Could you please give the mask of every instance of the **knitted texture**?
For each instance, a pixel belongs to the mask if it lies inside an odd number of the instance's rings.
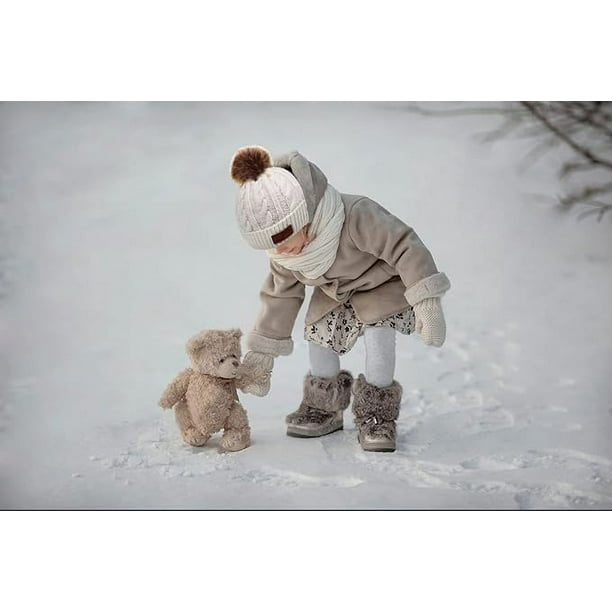
[[[309,221],[307,206],[303,191],[297,179],[287,170],[277,167],[268,167],[257,179],[245,182],[240,188],[237,196],[235,212],[240,231],[244,238],[254,249],[273,249],[302,229]],[[276,243],[272,240],[272,236],[286,229],[290,224],[293,230],[283,241]]]
[[[432,345],[437,347],[441,347],[445,341],[446,333],[446,325],[441,303],[440,298],[435,297],[433,298],[427,298],[417,303],[413,306],[415,317],[417,333],[421,335],[423,342],[427,345]]]
[[[288,216],[304,199],[303,193],[299,184],[290,172],[282,168],[272,167],[265,170],[257,180],[245,183],[239,191],[238,198],[237,217],[241,232],[251,232],[269,228]]]
[[[245,393],[249,393],[261,397],[267,395],[270,389],[270,379],[274,362],[274,358],[272,355],[249,350],[245,356],[242,364],[240,368],[257,372],[267,373],[265,382],[255,382],[244,385],[242,389]]]
[[[324,194],[318,204],[308,231],[309,241],[298,255],[276,253],[274,248],[267,250],[268,257],[286,269],[297,271],[306,277],[312,279],[317,278],[325,273],[332,265],[335,259],[345,219],[344,205],[340,194],[332,185],[328,183]]]

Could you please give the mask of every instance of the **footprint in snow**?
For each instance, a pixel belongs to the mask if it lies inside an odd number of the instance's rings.
[[[246,471],[245,473],[234,477],[239,480],[272,487],[285,488],[316,487],[350,488],[358,486],[364,482],[362,479],[352,476],[318,476],[287,470],[283,470],[270,467],[265,467]]]
[[[612,506],[612,460],[570,449],[543,449],[530,451],[516,455],[498,455],[474,457],[463,461],[460,465],[466,470],[465,475],[487,472],[518,471],[528,469],[551,470],[558,475],[560,469],[570,479],[584,483],[590,483],[597,490],[593,491],[580,490],[567,482],[555,483],[546,482],[539,484],[518,484],[499,482],[457,482],[457,487],[480,493],[499,492],[513,494],[520,508],[564,507],[589,507],[600,505]],[[543,471],[541,477],[544,481],[548,472]]]
[[[609,508],[612,507],[612,497],[591,492],[584,492],[567,483],[553,483],[555,484],[540,486],[535,488],[531,488],[518,492],[514,497],[520,509],[557,508],[585,508],[597,506]]]

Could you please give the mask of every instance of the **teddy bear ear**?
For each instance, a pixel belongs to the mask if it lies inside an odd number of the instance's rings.
[[[242,337],[243,333],[242,333],[241,329],[237,328],[233,328],[232,330],[231,328],[231,333],[234,338],[239,339]]]
[[[189,354],[194,354],[200,350],[205,344],[208,336],[208,330],[204,330],[191,337],[186,344],[186,349]]]

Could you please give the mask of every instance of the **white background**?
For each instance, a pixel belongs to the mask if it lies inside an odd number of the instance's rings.
[[[600,2],[575,5],[515,3],[509,8],[477,3],[404,10],[385,4],[332,12],[331,7],[243,6],[233,3],[224,7],[123,3],[119,11],[105,5],[22,2],[2,19],[3,99],[169,99],[244,100],[395,99],[611,99],[602,86],[605,34]],[[530,607],[595,608],[605,601],[598,550],[606,550],[607,514],[433,513],[253,513],[3,514],[8,547],[3,563],[13,607],[58,602],[66,608],[87,603],[159,606],[216,603],[245,606],[260,596],[270,604],[299,606],[303,577],[338,566],[336,583],[314,583],[316,602],[363,608],[372,601],[432,609],[459,602],[475,609]],[[195,583],[212,572],[220,583],[227,567],[242,568],[238,589],[217,588],[193,591],[173,584],[187,560]],[[334,169],[340,189],[373,189],[359,180],[375,178],[363,169],[364,156],[352,153],[346,159],[360,169]],[[20,465],[20,470],[45,463],[47,447],[40,440],[41,425],[31,439],[21,439],[32,461]],[[174,329],[166,337],[176,352],[163,355],[169,364],[179,360],[181,338],[192,330],[189,307],[181,313],[184,330]],[[48,225],[38,225],[43,251],[36,251],[36,242],[23,244],[32,265],[49,245]],[[302,531],[305,523],[320,536],[304,550],[286,535]],[[591,340],[600,329],[600,358],[606,355],[606,318],[585,325]],[[423,225],[425,239],[452,273],[443,242]],[[379,535],[387,550],[384,570],[371,553],[372,540]],[[149,363],[163,382],[169,368],[151,350]],[[596,399],[609,389],[599,371],[590,374],[597,385],[590,392]],[[385,184],[370,192],[383,203],[395,184],[384,175]],[[128,388],[154,393],[145,366],[143,383]],[[238,130],[229,146],[243,145],[249,134]],[[322,152],[315,161],[330,175],[332,171]],[[121,356],[141,368],[137,352]],[[105,404],[111,419],[118,408],[112,399]],[[227,527],[239,523],[238,538],[230,538]],[[572,367],[569,359],[551,350],[548,354]],[[244,534],[256,534],[246,548],[240,545]],[[204,546],[193,534],[206,526]],[[180,533],[177,517],[194,527]],[[456,308],[447,312],[449,320],[466,313]],[[57,355],[51,346],[36,356]],[[343,186],[341,172],[357,187]],[[44,203],[44,191],[28,202]],[[35,321],[44,330],[45,310]],[[145,529],[137,538],[133,520]],[[65,353],[53,366],[67,365]],[[40,126],[28,122],[31,137]],[[577,370],[590,371],[583,359]],[[426,218],[415,218],[418,230]],[[45,406],[32,406],[40,416]],[[27,276],[17,278],[27,288]]]

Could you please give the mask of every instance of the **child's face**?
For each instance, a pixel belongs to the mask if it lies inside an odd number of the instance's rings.
[[[307,242],[307,232],[308,226],[305,227],[280,246],[275,248],[275,254],[295,255],[299,255]]]

